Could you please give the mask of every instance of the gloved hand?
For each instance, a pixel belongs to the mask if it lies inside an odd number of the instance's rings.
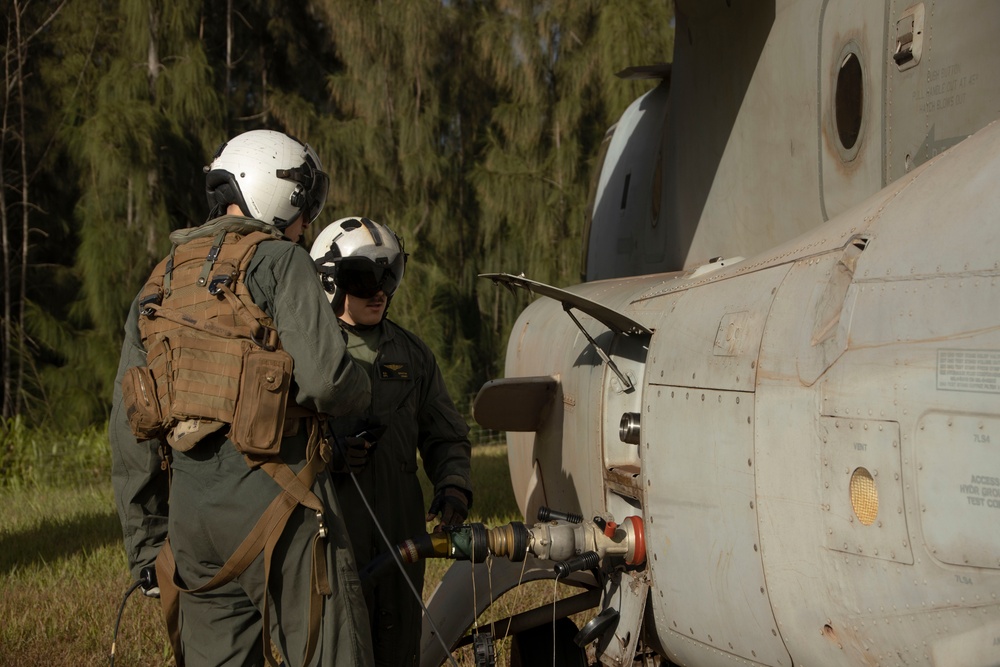
[[[335,439],[332,447],[330,467],[333,472],[344,473],[349,472],[358,473],[362,471],[369,461],[375,445],[355,435]]]
[[[433,532],[441,532],[442,525],[459,525],[463,524],[468,515],[471,498],[467,491],[451,485],[440,490],[435,496],[430,505],[425,521],[430,522],[440,513],[441,520],[435,528]]]

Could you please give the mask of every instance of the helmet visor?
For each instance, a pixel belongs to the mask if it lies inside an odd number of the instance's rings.
[[[404,258],[401,252],[391,263],[382,258],[374,261],[366,257],[349,257],[338,260],[336,264],[336,272],[334,281],[337,288],[344,290],[349,295],[361,298],[372,298],[381,291],[390,297],[399,286],[403,271]]]
[[[317,170],[313,172],[312,184],[308,187],[306,194],[305,203],[302,208],[303,212],[311,224],[320,214],[324,207],[328,195],[330,182],[329,176],[325,172]]]

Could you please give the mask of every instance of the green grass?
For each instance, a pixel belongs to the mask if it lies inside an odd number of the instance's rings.
[[[109,480],[111,459],[105,426],[94,426],[80,432],[69,433],[50,428],[29,428],[20,417],[0,422],[0,488],[17,488],[48,485],[61,487],[87,485]]]
[[[121,541],[121,528],[113,505],[106,438],[101,430],[64,438],[52,433],[32,433],[9,424],[1,430],[3,455],[0,459],[0,560],[0,666],[57,664],[86,666],[107,665],[115,618],[124,593],[131,583]],[[159,602],[134,594],[126,604],[118,636],[115,664],[125,667],[173,665],[160,614]],[[493,526],[521,519],[510,485],[505,445],[483,445],[473,448],[474,506],[469,520]],[[479,620],[483,623],[553,601],[552,583],[536,582],[507,594]],[[439,582],[451,561],[429,561],[424,599]],[[470,647],[455,652],[461,666],[473,665]],[[507,664],[507,640],[497,643],[498,664]],[[426,498],[430,498],[428,481],[423,477]]]
[[[109,485],[78,487],[31,486],[0,491],[0,505],[6,509],[0,516],[0,622],[0,665],[70,664],[75,665],[107,665],[114,619],[122,596],[130,582],[121,542],[121,533]],[[165,665],[167,644],[159,618],[159,605],[152,600],[132,599],[125,611],[117,665]]]

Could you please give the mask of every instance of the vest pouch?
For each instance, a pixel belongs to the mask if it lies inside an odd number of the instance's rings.
[[[122,379],[122,390],[123,402],[129,424],[134,435],[140,440],[147,440],[160,437],[164,434],[165,430],[159,401],[157,397],[156,386],[149,368],[145,366],[128,368]]]
[[[286,408],[292,375],[293,361],[290,355],[283,350],[269,351],[258,349],[251,349],[246,353],[238,400],[229,437],[242,454],[262,456],[278,455],[281,443]]]

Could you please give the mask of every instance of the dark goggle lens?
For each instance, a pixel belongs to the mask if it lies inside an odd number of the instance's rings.
[[[336,286],[351,295],[361,298],[372,298],[380,291],[384,292],[387,296],[391,296],[397,288],[400,281],[399,276],[400,272],[394,261],[391,265],[378,264],[366,258],[346,258],[337,263],[335,282]]]

